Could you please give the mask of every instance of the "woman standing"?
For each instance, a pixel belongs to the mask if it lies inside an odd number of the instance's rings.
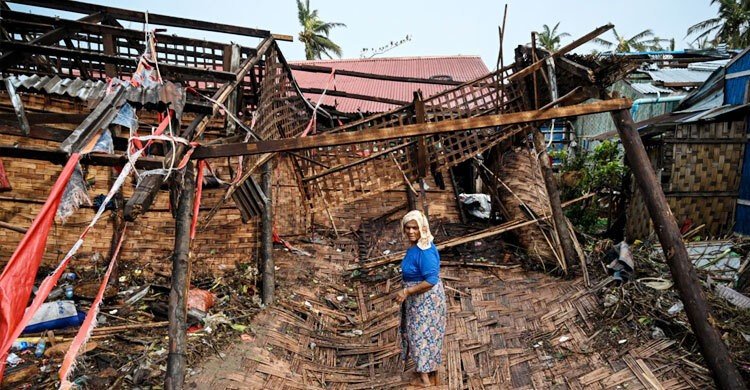
[[[431,235],[427,219],[421,211],[415,210],[406,214],[401,221],[403,232],[410,245],[401,264],[404,287],[397,295],[397,302],[404,302],[406,326],[406,336],[409,354],[416,364],[417,377],[411,384],[425,387],[437,383],[437,368],[442,362],[442,350],[446,321],[446,300],[443,286],[439,277],[440,257]]]

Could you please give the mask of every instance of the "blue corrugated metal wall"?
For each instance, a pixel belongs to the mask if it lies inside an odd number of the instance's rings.
[[[745,146],[745,151],[736,216],[735,231],[745,235],[750,235],[750,204],[742,204],[750,201],[750,141]],[[726,79],[725,83],[725,104],[731,104],[735,105],[744,104],[746,100],[745,95],[750,76]],[[746,52],[743,56],[739,58],[727,68],[727,76],[736,73],[750,70],[750,52]],[[746,122],[746,129],[750,130],[750,117]]]

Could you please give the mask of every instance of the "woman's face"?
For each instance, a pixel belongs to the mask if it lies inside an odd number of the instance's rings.
[[[404,225],[404,232],[406,235],[408,240],[412,243],[416,243],[421,236],[418,223],[414,220],[411,220]]]

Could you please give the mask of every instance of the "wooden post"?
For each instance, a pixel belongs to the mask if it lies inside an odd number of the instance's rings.
[[[537,129],[533,129],[533,140],[540,164],[543,177],[547,191],[553,218],[554,225],[561,244],[566,264],[569,268],[574,264],[574,260],[578,257],[572,238],[572,233],[569,228],[561,206],[560,196],[556,180],[553,173],[549,156],[547,152],[544,137],[541,131]]]
[[[262,226],[261,235],[261,249],[262,293],[262,302],[266,305],[272,304],[274,300],[275,290],[275,267],[272,254],[273,244],[273,211],[272,188],[271,178],[272,172],[272,160],[270,160],[262,166],[261,182],[262,190],[265,195],[265,203],[261,221]]]
[[[189,162],[185,171],[178,202],[175,233],[174,251],[172,257],[172,274],[168,316],[169,322],[168,330],[169,340],[169,351],[165,384],[167,390],[183,389],[187,359],[186,355],[187,349],[186,333],[187,329],[187,298],[190,274],[190,232],[192,220],[195,183],[193,163]]]
[[[701,352],[718,388],[723,389],[746,389],[745,385],[724,344],[718,331],[711,326],[711,321],[715,321],[710,312],[698,278],[689,258],[680,232],[655,173],[629,111],[624,109],[611,113],[637,183],[641,191],[656,232],[658,236],[675,284],[685,308],[685,311],[699,345]]]
[[[422,206],[422,211],[429,219],[428,204],[426,196],[425,179],[427,172],[428,159],[426,141],[425,135],[418,138],[416,149],[416,157],[418,168],[418,174],[420,186],[420,195]],[[413,99],[416,123],[426,123],[426,116],[424,103],[421,91],[422,90],[414,91]]]
[[[102,35],[103,43],[103,50],[104,54],[111,55],[115,55],[116,50],[115,47],[115,41],[111,33],[107,33]],[[117,77],[117,70],[115,65],[111,63],[105,63],[105,73],[107,77],[113,78]]]
[[[240,65],[240,46],[236,44],[232,44],[224,46],[223,69],[225,71],[229,71],[233,73],[236,73]],[[228,110],[236,117],[239,106],[238,103],[238,91],[242,90],[241,81],[231,94],[226,105]],[[227,115],[226,134],[227,137],[232,136],[236,133],[237,124]]]

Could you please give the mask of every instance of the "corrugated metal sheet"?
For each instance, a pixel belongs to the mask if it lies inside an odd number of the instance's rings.
[[[702,83],[706,81],[712,72],[694,70],[679,68],[665,68],[665,69],[641,71],[648,74],[655,82],[672,83]]]
[[[88,103],[89,107],[95,107],[106,95],[109,84],[99,80],[89,80],[62,78],[58,76],[21,75],[7,77],[18,91],[40,92],[57,95],[65,95],[79,99]],[[185,105],[185,90],[181,85],[167,81],[162,85],[149,88],[143,87],[135,87],[126,82],[121,84],[126,87],[125,100],[133,104],[141,106],[152,106],[169,103],[179,117]],[[113,85],[121,82],[117,79],[113,79]]]
[[[688,64],[688,69],[698,71],[703,71],[712,72],[726,65],[729,61],[729,59],[724,59],[720,60],[708,61],[703,62],[699,62]]]
[[[726,66],[728,74],[740,72],[745,71],[750,69],[750,46],[740,53],[733,58]]]
[[[645,94],[671,94],[675,91],[672,90],[656,86],[651,83],[632,83],[631,85],[633,89],[640,93]]]
[[[395,76],[426,78],[448,76],[455,81],[468,81],[479,78],[490,72],[479,56],[446,56],[444,57],[406,57],[307,61],[291,62],[296,64],[316,65],[346,70]],[[330,88],[338,91],[386,98],[404,101],[413,101],[413,91],[421,90],[425,98],[452,87],[440,85],[376,80],[345,76],[335,76],[335,83]],[[338,111],[350,113],[360,112],[383,112],[398,107],[391,104],[348,98],[324,96],[322,100],[323,105],[335,107]],[[325,88],[330,75],[323,73],[316,73],[293,70],[294,77],[301,88]],[[316,103],[321,95],[305,93],[305,97]]]

